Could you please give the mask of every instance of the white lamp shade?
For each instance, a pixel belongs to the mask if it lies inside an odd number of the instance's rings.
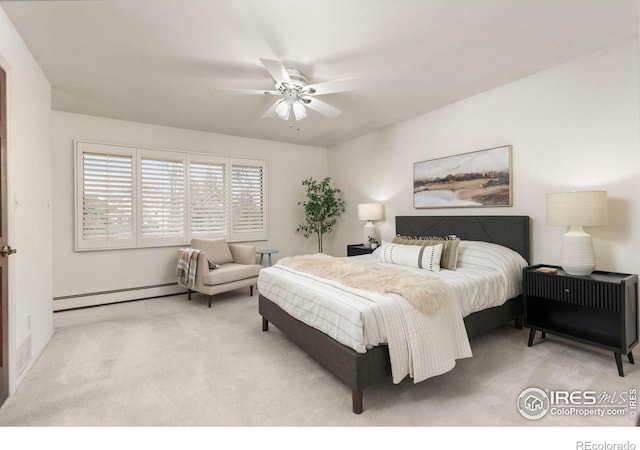
[[[549,225],[572,226],[598,226],[607,224],[607,202],[606,191],[584,191],[580,192],[564,192],[547,194],[547,222]]]
[[[292,103],[292,108],[296,120],[299,121],[303,119],[308,116],[307,115],[305,109],[301,102],[298,100]]]
[[[372,203],[365,204],[358,204],[358,216],[359,220],[364,220],[369,221],[382,219],[382,204]]]
[[[284,120],[288,120],[289,118],[289,103],[285,100],[283,100],[276,106],[275,111],[276,115],[280,118]]]

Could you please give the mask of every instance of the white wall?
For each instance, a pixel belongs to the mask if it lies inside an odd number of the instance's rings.
[[[268,198],[268,226],[269,240],[252,243],[258,248],[273,248],[281,250],[274,258],[314,251],[315,242],[295,233],[296,227],[303,219],[303,210],[296,203],[304,198],[304,190],[301,181],[307,177],[324,178],[327,173],[327,150],[323,148],[297,145],[158,126],[54,111],[52,125],[55,179],[53,185],[54,273],[54,298],[169,283],[175,283],[176,247],[82,252],[74,252],[73,139],[90,140],[111,143],[259,158],[267,160]],[[121,294],[117,299],[128,299],[146,297],[151,291],[134,291]],[[68,304],[76,300],[55,300],[56,307],[61,302]]]
[[[9,218],[9,244],[19,251],[10,258],[9,285],[10,297],[9,302],[10,392],[14,393],[27,372],[25,368],[32,364],[43,350],[53,334],[52,303],[52,231],[50,206],[51,202],[51,123],[50,84],[3,10],[0,7],[0,64],[7,73],[8,121],[8,172],[10,213]],[[31,330],[26,318],[31,315]]]
[[[395,234],[395,215],[527,215],[531,217],[532,263],[559,264],[561,236],[566,229],[546,225],[545,193],[568,190],[606,189],[609,201],[609,226],[586,229],[594,238],[599,269],[640,273],[640,225],[640,152],[638,146],[638,43],[634,40],[583,57],[437,110],[336,146],[329,150],[329,174],[346,193],[349,208],[344,219],[339,223],[332,250],[335,255],[346,254],[346,244],[360,242],[363,223],[357,220],[356,204],[373,201],[385,203],[386,218],[376,226],[383,239],[390,240]],[[513,207],[490,208],[416,209],[412,208],[412,179],[414,162],[500,146],[513,145],[513,170],[514,196]]]

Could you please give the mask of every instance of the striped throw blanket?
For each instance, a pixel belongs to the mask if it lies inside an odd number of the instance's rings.
[[[178,284],[187,288],[188,289],[193,289],[195,285],[195,281],[198,257],[201,251],[193,248],[182,248],[180,251],[176,272],[178,279]]]

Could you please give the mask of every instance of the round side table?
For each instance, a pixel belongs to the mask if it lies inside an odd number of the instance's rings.
[[[272,254],[278,253],[279,251],[280,250],[270,249],[266,249],[264,250],[257,250],[256,253],[260,255],[260,260],[259,262],[262,266],[263,262],[264,254],[268,255],[268,265],[271,266],[272,264]]]

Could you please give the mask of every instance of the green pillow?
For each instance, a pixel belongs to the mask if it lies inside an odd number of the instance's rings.
[[[461,239],[456,238],[451,238],[428,236],[423,238],[404,236],[397,236],[393,238],[392,243],[407,245],[430,246],[439,244],[443,245],[440,264],[441,268],[445,268],[451,270],[455,270],[457,265],[458,247]]]

